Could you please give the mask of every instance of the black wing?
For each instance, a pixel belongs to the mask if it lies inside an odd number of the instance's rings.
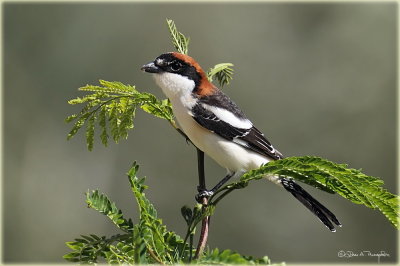
[[[271,144],[257,128],[253,127],[245,129],[235,127],[217,117],[213,112],[203,107],[201,103],[197,103],[193,108],[191,114],[195,121],[203,127],[211,131],[228,140],[230,140],[253,151],[265,156],[272,158],[276,160],[284,158],[279,151],[275,150]],[[245,119],[244,114],[241,118]]]
[[[259,153],[263,155],[266,155],[271,157],[276,160],[284,158],[283,157],[283,155],[273,147],[271,143],[265,138],[263,133],[261,133],[258,129],[253,126],[250,130],[248,134],[244,136],[239,138],[241,141],[245,141],[250,149]]]

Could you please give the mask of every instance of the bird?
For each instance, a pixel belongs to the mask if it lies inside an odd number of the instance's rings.
[[[142,66],[140,70],[152,74],[156,83],[171,102],[173,113],[181,129],[193,144],[227,170],[227,175],[211,190],[199,191],[198,198],[203,196],[210,197],[224,184],[232,178],[238,178],[246,172],[257,168],[271,161],[283,159],[283,155],[271,144],[260,130],[256,128],[239,107],[220,89],[208,80],[207,76],[197,61],[188,55],[176,52],[168,52],[160,55],[150,62]],[[268,180],[282,187],[289,192],[315,215],[332,232],[336,231],[334,224],[340,228],[341,224],[333,213],[315,199],[291,178],[280,176],[265,176]]]

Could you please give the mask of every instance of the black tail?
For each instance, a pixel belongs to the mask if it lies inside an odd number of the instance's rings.
[[[286,178],[281,178],[281,182],[284,188],[289,192],[305,206],[314,214],[319,218],[321,222],[333,232],[337,231],[332,223],[333,221],[337,226],[341,226],[340,222],[337,219],[333,213],[331,212],[314,198],[308,193],[299,185],[295,183],[292,179]]]

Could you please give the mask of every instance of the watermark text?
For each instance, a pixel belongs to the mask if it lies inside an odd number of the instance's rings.
[[[390,257],[390,254],[385,251],[381,251],[375,252],[366,250],[362,251],[361,251],[342,250],[338,251],[338,257],[343,258],[363,257],[376,257],[379,264],[381,257]]]

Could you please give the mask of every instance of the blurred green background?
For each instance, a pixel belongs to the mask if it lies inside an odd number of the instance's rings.
[[[105,148],[97,141],[93,152],[87,152],[82,133],[67,143],[66,136],[71,126],[63,122],[65,117],[80,110],[78,106],[68,106],[67,100],[82,94],[76,88],[86,84],[97,84],[98,79],[115,80],[131,84],[162,97],[151,76],[140,71],[140,67],[160,54],[172,50],[165,19],[172,18],[181,31],[191,38],[189,53],[206,69],[222,61],[235,63],[234,81],[225,90],[285,156],[316,155],[363,170],[366,174],[381,177],[390,191],[396,193],[396,147],[397,3],[132,3],[70,3],[3,3],[4,138],[3,235],[4,262],[62,262],[62,257],[69,249],[63,244],[82,234],[110,235],[117,232],[107,218],[85,207],[84,194],[88,189],[99,189],[109,195],[127,215],[136,218],[137,211],[125,174],[133,160],[141,164],[140,174],[148,176],[148,196],[155,205],[168,228],[184,235],[185,224],[180,215],[180,207],[185,204],[193,205],[197,184],[195,151],[166,122],[141,112],[137,113],[135,130],[130,132],[129,139]],[[220,205],[212,219],[209,246],[224,249],[229,248],[245,254],[257,256],[268,255],[274,262],[325,263],[377,262],[376,257],[339,258],[337,253],[341,250],[357,252],[366,251],[376,252],[385,251],[390,257],[381,258],[381,262],[397,262],[397,232],[381,213],[349,202],[338,196],[321,192],[305,185],[306,189],[336,214],[344,226],[332,234],[306,209],[284,190],[269,183],[261,181],[233,194]],[[206,171],[210,187],[222,177],[226,171],[207,158]]]

